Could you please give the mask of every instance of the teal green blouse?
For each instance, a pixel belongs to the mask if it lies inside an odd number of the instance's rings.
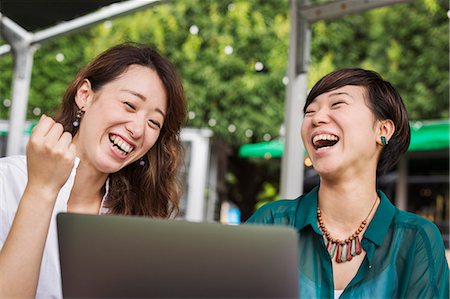
[[[449,269],[445,255],[445,249],[441,235],[437,227],[431,222],[417,215],[400,210],[391,204],[389,200],[383,192],[378,191],[381,201],[373,218],[368,226],[361,242],[362,247],[366,251],[366,255],[357,273],[345,289],[340,298],[449,298]],[[333,276],[331,259],[327,251],[316,217],[318,186],[309,193],[294,200],[280,200],[265,205],[254,213],[247,223],[254,223],[291,226],[297,230],[299,235],[299,289],[301,298],[334,298]]]

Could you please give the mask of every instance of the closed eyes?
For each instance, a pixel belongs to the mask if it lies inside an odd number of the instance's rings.
[[[331,108],[335,108],[334,109],[341,107],[343,105],[347,104],[346,102],[342,101],[337,101],[331,104]],[[316,112],[314,111],[316,110],[310,109],[312,110],[306,110],[304,113],[305,116],[310,115]]]
[[[151,126],[155,126],[159,129],[161,129],[161,127],[160,123],[154,120],[149,120],[149,122]]]
[[[161,123],[156,120],[149,119],[148,122],[149,126],[153,127],[153,128],[155,127],[159,129],[163,128],[162,127]],[[127,109],[128,110],[134,112],[136,111],[136,109],[135,105],[127,101],[123,101],[124,104]]]
[[[125,105],[130,109],[134,111],[136,110],[135,106],[129,102],[124,102]]]
[[[349,105],[350,104],[346,101],[337,101],[331,104],[331,109],[338,109],[345,106]]]
[[[334,103],[333,102],[332,107],[333,107],[340,106],[338,105],[344,104],[346,103],[342,101],[338,101]]]

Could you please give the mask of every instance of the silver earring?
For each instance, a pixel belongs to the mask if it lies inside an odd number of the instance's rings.
[[[75,119],[72,124],[75,128],[79,127],[81,118],[82,117],[84,113],[83,108],[84,110],[84,106],[79,109],[78,109]]]
[[[145,161],[143,157],[139,160],[139,165],[142,167],[146,166],[145,165]]]

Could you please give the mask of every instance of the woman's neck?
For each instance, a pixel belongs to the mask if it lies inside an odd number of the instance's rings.
[[[335,233],[337,237],[346,236],[354,232],[355,228],[358,228],[361,223],[369,214],[369,221],[373,216],[378,204],[378,196],[376,190],[376,178],[374,174],[372,178],[363,176],[354,178],[350,180],[327,180],[322,177],[318,194],[318,205],[322,213],[322,217],[328,230]],[[374,206],[372,213],[368,214]]]
[[[68,206],[75,208],[75,206],[77,210],[89,209],[93,209],[93,207],[99,207],[102,199],[104,187],[108,174],[100,173],[94,169],[90,166],[80,161],[76,173],[74,184],[71,193],[69,201]]]

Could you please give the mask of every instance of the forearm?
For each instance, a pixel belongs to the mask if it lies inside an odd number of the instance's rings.
[[[17,297],[24,298],[26,297],[31,298],[35,296],[43,253],[50,223],[55,200],[57,195],[55,192],[49,192],[42,189],[38,190],[34,188],[27,186],[20,202],[17,212],[6,240],[0,253],[0,298]]]

